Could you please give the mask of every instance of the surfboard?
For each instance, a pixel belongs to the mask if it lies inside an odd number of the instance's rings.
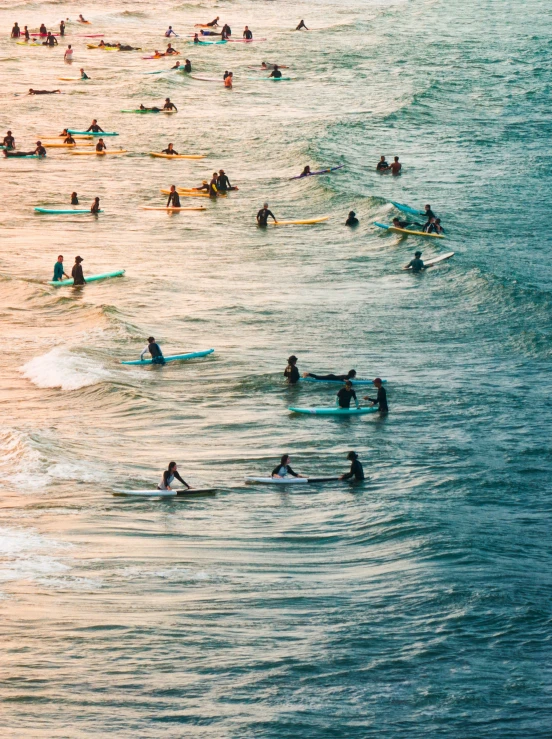
[[[169,212],[190,211],[204,211],[208,209],[204,206],[192,207],[173,207],[169,206],[161,207],[145,206],[141,206],[141,210],[152,211],[165,211]]]
[[[99,274],[85,277],[85,282],[87,283],[106,279],[123,275],[125,272],[125,270],[118,270],[113,272],[103,273]],[[50,281],[46,283],[55,287],[66,286],[72,286],[74,282],[73,278],[60,281]]]
[[[208,155],[172,155],[163,153],[149,152],[150,156],[157,158],[172,159],[180,159],[199,160],[204,158]]]
[[[417,210],[405,204],[398,203],[394,201],[389,202],[396,207],[396,208],[402,212],[408,213],[408,214],[417,216],[421,215],[425,215],[425,211]]]
[[[344,165],[340,165],[335,167],[325,169],[308,173],[310,174],[296,176],[288,179],[292,180],[303,179],[312,176],[324,174],[339,170],[344,167]]]
[[[72,155],[84,155],[95,156],[116,155],[120,155],[128,153],[128,150],[124,150],[92,151],[75,151],[73,150],[69,152]]]
[[[446,237],[442,234],[428,233],[421,231],[415,231],[382,224],[378,222],[373,223],[379,228],[384,229],[390,232],[401,234],[406,236],[411,235],[427,238],[432,238],[443,239]]]
[[[312,477],[305,477],[301,478],[287,477],[281,478],[263,477],[247,476],[244,478],[245,482],[264,484],[287,485],[292,484],[299,485],[312,484],[333,481],[338,481],[339,477],[322,477],[318,478]]]
[[[117,136],[120,134],[117,132],[104,132],[82,131],[71,129],[67,129],[68,133],[73,135],[97,137],[113,136]]]
[[[155,113],[173,114],[178,112],[175,110],[162,110],[164,109],[157,110],[153,110],[131,109],[125,109],[120,111],[123,113],[132,113],[136,114]]]
[[[329,218],[329,216],[326,216],[317,218],[301,220],[287,221],[278,221],[276,222],[270,221],[269,225],[279,226],[296,225],[310,225],[319,223],[327,221]]]
[[[343,380],[320,380],[315,378],[309,377],[304,377],[299,380],[300,382],[321,383],[343,385],[345,381]],[[369,379],[362,379],[360,378],[358,379],[349,380],[353,386],[373,385],[373,380]],[[387,380],[382,378],[382,384],[386,384]]]
[[[376,412],[379,410],[378,406],[371,407],[351,408],[347,409],[335,407],[333,408],[309,408],[291,407],[288,409],[290,412],[302,414],[327,415],[343,416],[362,415]]]
[[[182,354],[165,356],[164,358],[166,363],[173,361],[183,361],[191,359],[203,357],[211,354],[216,350],[212,349]],[[128,365],[149,365],[153,364],[152,359],[139,360],[121,361],[121,364]]]
[[[451,258],[456,253],[450,252],[435,258],[428,261],[424,261],[424,267],[427,268],[432,267],[442,262]],[[412,270],[412,267],[404,267],[403,270]]]
[[[55,209],[40,207],[35,207],[34,210],[39,213],[46,214],[80,214],[97,215],[91,213],[90,208],[86,209]],[[104,211],[100,209],[98,212],[102,213]]]
[[[171,490],[159,490],[155,489],[143,490],[131,490],[115,489],[112,494],[115,496],[138,497],[163,498],[188,498],[196,496],[216,495],[216,488],[191,488],[193,489]]]

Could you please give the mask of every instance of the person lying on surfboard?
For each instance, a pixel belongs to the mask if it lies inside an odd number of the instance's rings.
[[[148,337],[148,342],[147,346],[143,349],[140,356],[140,360],[143,360],[146,353],[149,353],[151,356],[153,364],[165,364],[165,360],[162,353],[161,349],[155,340],[153,336]]]
[[[318,375],[313,373],[303,372],[303,378],[310,377],[317,380],[326,381],[341,381],[354,380],[357,374],[355,369],[350,369],[347,374],[336,375],[332,373],[325,375]]]
[[[301,478],[305,476],[299,474],[294,471],[289,464],[291,460],[289,455],[285,454],[281,457],[280,464],[272,471],[271,476],[273,478],[284,478],[288,476],[292,476],[296,478]]]
[[[173,29],[172,26],[169,26],[168,30],[166,31],[164,35],[169,38],[172,36],[178,37],[176,36],[178,36]]]
[[[197,26],[212,27],[210,28],[218,27],[218,23],[219,17],[218,15],[214,20],[208,23],[204,24],[194,24]]]
[[[167,207],[181,208],[181,205],[179,195],[176,190],[176,185],[171,185],[168,199],[167,203]]]
[[[139,108],[139,110],[153,112],[157,112],[155,113],[162,112],[160,108],[155,106],[151,107],[147,107],[142,104],[141,104]]]
[[[422,225],[417,223],[411,223],[407,221],[402,221],[398,218],[393,218],[393,227],[403,229],[407,229],[410,227],[422,228]]]
[[[57,94],[62,92],[59,89],[50,91],[48,90],[36,90],[32,88],[30,88],[28,94],[29,95],[38,95],[53,94]]]
[[[163,472],[162,479],[158,486],[157,490],[171,490],[170,486],[174,479],[179,480],[188,490],[192,488],[182,479],[177,470],[177,462],[171,461],[168,466],[168,469]]]

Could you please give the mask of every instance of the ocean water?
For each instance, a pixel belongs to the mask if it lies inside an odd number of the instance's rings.
[[[550,210],[552,10],[547,2],[376,2],[309,0],[299,6],[278,0],[165,4],[109,1],[81,6],[57,2],[2,5],[0,132],[11,129],[23,150],[65,126],[85,129],[95,116],[103,128],[120,132],[107,146],[128,149],[127,157],[88,158],[51,148],[46,161],[0,159],[0,314],[2,318],[0,464],[0,714],[4,737],[290,738],[377,737],[551,737],[551,548],[550,544],[552,271],[546,218]],[[292,416],[287,407],[333,405],[335,386],[285,386],[282,373],[290,353],[297,354],[301,371],[348,371],[387,378],[390,415],[347,418]],[[243,475],[268,474],[285,451],[302,474],[338,475],[351,448],[357,451],[368,475],[365,484],[279,489],[243,484]],[[86,48],[85,32],[152,50],[164,47],[168,23],[182,36],[173,42],[201,76],[234,72],[234,90],[167,71],[173,62]],[[196,185],[222,167],[240,190],[198,212],[142,212],[141,205],[164,205],[159,188]],[[405,240],[372,227],[396,214],[389,200],[434,207],[447,229],[447,242]],[[116,499],[113,489],[152,487],[171,458],[193,485],[217,485],[216,497],[169,501]],[[82,12],[92,26],[71,25],[60,49],[24,48],[7,38],[14,20],[33,29]],[[246,23],[263,42],[194,48],[189,42],[195,24],[216,17],[229,22],[236,37]],[[72,289],[46,286],[60,252],[68,269],[80,253],[86,275],[125,267],[125,277]],[[215,348],[206,359],[161,367],[123,367],[120,360],[136,358],[151,333],[168,353]],[[105,212],[100,216],[40,216],[32,208],[64,206],[75,189],[86,206],[98,195]],[[254,216],[266,199],[279,219],[331,217],[319,226],[257,230]],[[452,249],[453,259],[419,276],[400,271],[418,247],[426,259]],[[289,65],[290,82],[251,80],[262,60]],[[176,116],[124,115],[123,109],[159,104],[168,95],[179,106]],[[179,152],[209,155],[203,161],[163,161],[146,156],[171,141]],[[401,156],[402,177],[376,175],[379,155]],[[335,174],[290,182],[309,163],[313,169],[344,164]],[[25,97],[27,88],[62,89],[62,96]],[[60,82],[83,66],[92,82]],[[351,208],[362,222],[353,233],[342,224]],[[66,43],[75,47],[73,66],[62,63]],[[303,16],[310,32],[291,31]]]

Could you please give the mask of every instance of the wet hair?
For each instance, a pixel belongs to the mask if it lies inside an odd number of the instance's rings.
[[[58,259],[61,259],[59,258],[63,259],[63,255],[59,254],[61,255],[58,255]]]
[[[356,452],[352,451],[350,451],[347,456],[347,459],[351,461],[358,459],[358,456]]]
[[[149,336],[151,337],[148,337],[148,342],[151,343],[155,342],[155,338],[153,336]]]
[[[415,253],[415,257],[421,257],[422,253],[421,251],[416,251]]]
[[[291,355],[288,359],[288,363],[291,364],[297,362],[297,358],[295,355]]]
[[[175,467],[177,463],[175,461],[171,461],[170,463],[169,461],[168,470],[170,471]]]
[[[348,376],[349,378],[353,378],[356,377],[356,373],[357,374],[355,369],[352,369],[348,371]]]
[[[281,465],[286,465],[289,458],[289,454],[283,454],[281,458]]]
[[[373,384],[377,383],[382,384],[382,382],[381,378],[377,377],[378,378],[375,378],[373,382],[375,383]]]
[[[357,214],[353,211],[350,211],[349,213],[349,217],[355,217],[356,215]]]

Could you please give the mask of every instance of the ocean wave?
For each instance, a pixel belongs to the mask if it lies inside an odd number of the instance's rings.
[[[72,353],[65,347],[56,347],[46,354],[34,358],[20,368],[21,373],[36,386],[40,388],[58,388],[67,392],[110,380],[113,375],[98,362],[87,357]]]

